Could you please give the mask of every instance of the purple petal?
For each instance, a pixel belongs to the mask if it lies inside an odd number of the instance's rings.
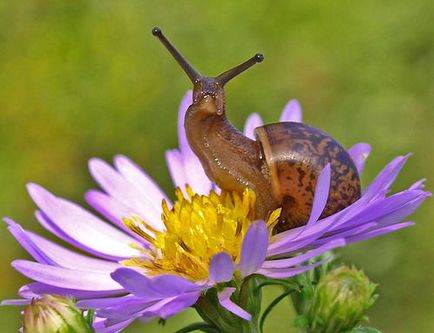
[[[172,180],[175,186],[180,188],[184,189],[187,183],[187,179],[185,173],[183,162],[183,158],[180,152],[176,149],[166,151],[166,163],[168,167]]]
[[[179,296],[175,297],[168,302],[160,305],[159,303],[149,307],[146,309],[146,313],[151,313],[161,318],[166,319],[178,313],[195,304],[200,295],[200,292],[189,292],[191,293],[186,293]]]
[[[3,306],[24,306],[30,303],[30,299],[12,299],[10,300],[5,300],[0,302],[0,305]]]
[[[13,236],[26,251],[37,261],[41,263],[52,265],[54,262],[36,247],[34,243],[30,239],[21,226],[17,224],[12,220],[8,218],[3,218],[4,221],[9,224],[8,229]]]
[[[424,182],[426,181],[425,177],[424,179],[422,179],[418,181],[411,185],[410,190],[421,190],[425,187]]]
[[[186,94],[183,97],[180,104],[178,114],[178,137],[179,145],[182,155],[189,155],[194,154],[189,146],[185,131],[184,122],[185,115],[189,106],[193,103],[192,96],[192,91],[188,90]]]
[[[151,279],[140,273],[132,269],[126,268],[120,268],[111,274],[112,278],[133,294],[139,296],[149,299],[158,299],[176,296],[180,294],[204,289],[204,286],[202,286],[175,275],[161,275]]]
[[[86,301],[81,301],[77,302],[77,306],[84,308],[92,308],[96,310],[98,322],[94,320],[93,327],[98,330],[95,332],[100,332],[98,329],[116,327],[122,323],[124,323],[129,320],[131,321],[136,319],[140,319],[144,323],[156,317],[155,315],[149,314],[151,315],[145,314],[146,308],[155,303],[156,302],[147,303],[142,299],[128,294],[127,296],[109,299],[106,302],[104,298]],[[106,331],[101,330],[102,333]],[[146,321],[143,319],[147,318]]]
[[[32,298],[38,295],[47,294],[55,294],[60,296],[71,297],[71,296],[77,299],[83,299],[101,297],[106,297],[113,296],[121,294],[126,292],[123,290],[106,290],[102,291],[82,290],[65,288],[55,287],[54,286],[38,282],[34,282],[26,285],[20,288],[19,295],[25,298]]]
[[[378,220],[378,225],[381,227],[387,226],[401,221],[408,216],[412,214],[427,197],[431,195],[430,193],[424,192],[424,194],[404,204],[400,208]]]
[[[134,239],[128,236],[117,229],[109,225],[79,206],[69,201],[55,196],[41,187],[35,184],[28,184],[28,190],[33,200],[49,219],[51,223],[50,229],[57,229],[56,235],[68,242],[84,250],[102,257],[115,260],[136,256],[140,253],[128,245],[132,243],[137,244]]]
[[[284,109],[280,118],[280,122],[297,122],[301,123],[302,121],[302,111],[301,107],[299,103],[296,99],[293,99],[288,102],[284,108]]]
[[[106,162],[96,158],[89,160],[89,169],[93,177],[98,183],[109,195],[125,205],[133,209],[132,213],[133,213],[141,217],[150,225],[154,228],[161,231],[164,227],[161,218],[162,209],[161,206],[161,201],[163,197],[159,196],[155,199],[159,200],[151,199],[134,185],[125,178]]]
[[[136,319],[134,318],[119,322],[112,325],[105,326],[101,326],[95,327],[94,325],[95,331],[95,333],[116,333],[120,332],[129,325]]]
[[[400,156],[391,161],[380,173],[368,187],[363,194],[361,198],[351,205],[343,210],[329,217],[335,221],[333,228],[334,229],[340,228],[340,226],[348,223],[355,216],[366,210],[368,205],[372,204],[376,200],[384,199],[385,195],[388,191],[390,186],[396,178],[399,172],[411,154],[404,156]]]
[[[316,183],[314,198],[312,206],[312,210],[308,221],[306,227],[310,226],[318,220],[324,209],[326,205],[329,194],[330,185],[331,169],[329,162],[322,170],[318,178],[317,185]]]
[[[27,232],[34,245],[57,265],[60,267],[86,271],[91,271],[109,273],[122,266],[117,262],[103,260],[86,256],[69,250],[36,234],[29,232]]]
[[[408,154],[405,156],[398,156],[387,165],[374,180],[368,187],[363,194],[361,199],[359,201],[363,199],[363,201],[369,201],[382,196],[389,190],[389,188],[396,178],[398,174],[410,156],[412,154]]]
[[[122,287],[118,283],[111,279],[109,274],[100,272],[81,271],[41,264],[25,260],[16,260],[12,262],[12,266],[24,275],[36,281],[51,285],[56,287],[81,290],[104,291],[122,291]]]
[[[352,237],[348,237],[347,240],[348,243],[358,242],[359,241],[375,237],[401,229],[410,226],[414,225],[414,222],[403,222],[405,223],[401,223],[388,226],[381,228]]]
[[[138,319],[140,322],[144,324],[147,323],[152,320],[155,319],[156,316],[152,314],[150,314],[146,312],[145,312],[139,316]]]
[[[220,252],[213,257],[210,264],[209,273],[210,280],[213,282],[218,283],[229,281],[232,279],[234,271],[234,267],[232,259],[226,252]]]
[[[85,271],[95,271],[109,273],[122,266],[116,262],[97,259],[73,252],[46,239],[30,232],[26,231],[20,226],[9,219],[6,219],[10,225],[8,229],[18,241],[29,253],[34,259],[41,263],[67,268]]]
[[[244,238],[242,246],[239,267],[240,272],[242,277],[255,273],[263,263],[265,259],[268,245],[268,241],[269,235],[266,225],[264,221],[258,221],[251,224]]]
[[[150,306],[156,303],[155,301],[149,302],[150,301],[140,297],[128,295],[127,296],[115,298],[104,299],[86,300],[78,302],[78,306],[83,307],[92,308],[96,309],[98,316],[103,317],[110,318],[111,323],[122,321],[126,319],[131,317],[136,314],[141,313]]]
[[[348,152],[352,159],[355,164],[359,174],[361,174],[363,170],[365,163],[366,160],[369,155],[371,150],[371,146],[369,144],[365,143],[358,143],[354,145],[348,150]]]
[[[163,199],[170,203],[169,198],[165,194],[150,176],[145,173],[139,166],[132,161],[126,157],[122,155],[117,155],[114,159],[114,163],[119,172],[131,183],[137,186],[147,198],[153,206],[160,206]]]
[[[35,212],[35,216],[40,224],[47,230],[59,238],[72,245],[87,252],[95,255],[101,257],[105,258],[109,260],[116,260],[116,261],[124,259],[129,257],[115,257],[104,254],[97,251],[91,248],[86,247],[82,244],[69,236],[69,235],[62,230],[55,224],[42,212],[37,210]],[[144,246],[146,242],[141,241]]]
[[[308,228],[303,227],[299,227],[282,233],[277,235],[273,236],[271,243],[268,249],[267,256],[272,256],[282,254],[287,254],[298,251],[303,250],[303,247],[311,243],[316,240],[324,234],[330,231],[334,225],[336,220],[335,220],[333,215],[329,217],[321,220],[317,223],[312,225]]]
[[[254,113],[248,117],[244,126],[244,135],[253,140],[256,140],[255,135],[255,129],[258,127],[263,125],[263,122],[261,118],[258,114]]]
[[[370,222],[357,227],[352,227],[345,230],[339,230],[339,232],[333,232],[324,234],[320,239],[311,242],[310,247],[315,248],[323,245],[337,238],[343,238],[345,239],[351,236],[355,236],[360,234],[369,230],[371,230],[378,226],[378,223],[374,222]]]
[[[410,155],[408,155],[396,158],[388,164],[372,183],[360,199],[351,205],[339,212],[323,219],[312,225],[308,228],[304,227],[296,228],[273,236],[267,254],[268,256],[279,255],[289,255],[298,251],[321,246],[331,240],[344,237],[347,242],[353,242],[396,230],[394,225],[410,214],[431,194],[420,189],[422,182],[418,182],[410,189],[385,198],[385,194]],[[397,229],[407,225],[400,224]]]
[[[328,258],[326,259],[321,261],[313,264],[295,268],[279,269],[262,269],[258,271],[258,273],[271,278],[278,278],[276,279],[284,278],[288,278],[293,276],[298,275],[310,270],[323,264],[332,258]]]
[[[423,200],[428,196],[427,192],[419,190],[407,190],[393,195],[381,200],[378,200],[369,205],[369,209],[366,209],[351,218],[360,222],[358,224],[376,220],[386,217],[393,217],[392,213],[403,211],[405,212],[402,218],[412,213]],[[347,225],[348,223],[342,225]]]
[[[115,299],[107,301],[101,300],[95,300],[92,302],[79,302],[79,306],[96,306],[98,315],[109,318],[108,323],[111,324],[124,320],[131,317],[144,319],[145,322],[154,317],[159,317],[165,319],[193,305],[197,300],[201,292],[191,292],[176,296],[164,298],[156,302],[147,302],[142,298],[133,296],[133,297],[128,296],[115,300]]]
[[[319,255],[327,251],[329,251],[337,247],[341,247],[345,245],[345,239],[335,239],[324,245],[316,249],[295,257],[287,259],[282,259],[265,261],[262,268],[266,269],[270,268],[272,269],[279,268],[288,268],[292,266],[298,265],[305,262],[310,259]]]
[[[38,283],[39,282],[34,282],[23,286],[19,288],[18,294],[22,297],[28,299],[30,299],[38,296],[38,293],[33,292],[30,288],[30,285]]]
[[[303,226],[288,230],[278,234],[272,236],[270,244],[268,248],[267,256],[272,256],[279,253],[281,249],[288,246],[288,244],[293,244],[299,242],[301,239],[308,238],[307,236],[313,235],[313,230],[317,230],[319,226],[323,226],[323,223],[317,223],[306,229]],[[299,240],[295,241],[296,237]]]
[[[129,295],[118,297],[113,297],[97,298],[80,300],[76,304],[78,307],[86,309],[92,308],[93,309],[98,309],[112,307],[130,302],[140,301],[141,304],[147,303],[141,298],[130,294]]]
[[[59,238],[67,241],[68,243],[69,239],[68,236],[61,230],[53,224],[50,220],[42,211],[38,210],[36,210],[34,214],[41,226],[51,233]]]
[[[208,195],[212,187],[212,183],[206,175],[202,165],[196,155],[183,155],[184,159],[184,170],[186,170],[186,176],[188,185],[192,188],[195,193],[203,195]]]
[[[236,289],[234,288],[225,288],[218,293],[218,298],[221,305],[226,309],[232,313],[246,320],[250,321],[251,319],[251,314],[250,314],[239,306],[231,301],[230,297]]]
[[[321,220],[321,221],[300,233],[299,228],[274,236],[268,250],[267,256],[280,255],[284,253],[290,253],[302,249],[306,246],[316,246],[321,245],[331,239],[346,237],[344,239],[372,231],[376,226],[378,228],[392,224],[397,223],[413,212],[426,198],[430,193],[418,190],[407,190],[386,198],[364,203],[357,202],[344,210],[334,215]],[[295,241],[294,237],[296,233],[300,235]]]
[[[85,198],[89,205],[90,205],[97,211],[117,226],[133,237],[138,241],[145,244],[148,244],[148,241],[147,241],[133,232],[124,224],[122,220],[124,217],[128,217],[132,215],[134,210],[128,207],[121,203],[116,199],[102,192],[95,190],[91,190],[85,193]],[[153,235],[149,230],[147,234]],[[148,230],[143,230],[146,232]]]
[[[381,198],[367,203],[360,200],[352,205],[357,206],[361,205],[361,209],[354,209],[346,214],[338,221],[333,225],[332,230],[336,231],[343,228],[347,228],[351,226],[355,226],[372,221],[377,221],[386,218],[391,221],[398,222],[405,217],[413,212],[417,207],[429,194],[426,192],[418,190],[407,190],[386,198]]]

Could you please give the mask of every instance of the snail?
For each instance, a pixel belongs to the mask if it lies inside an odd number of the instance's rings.
[[[232,68],[215,77],[206,77],[197,72],[168,40],[159,28],[154,28],[152,32],[163,44],[179,64],[193,83],[193,102],[186,111],[184,123],[187,139],[193,151],[199,159],[208,177],[223,190],[241,192],[248,188],[253,190],[257,197],[256,218],[264,219],[275,209],[281,207],[281,214],[274,231],[278,233],[306,224],[312,208],[315,188],[320,172],[329,163],[331,168],[329,196],[321,217],[329,216],[343,209],[359,199],[361,194],[360,181],[357,169],[349,154],[334,138],[318,129],[296,122],[282,122],[264,125],[255,129],[256,141],[246,137],[227,120],[225,113],[225,102],[224,87],[226,83],[255,64],[263,61],[263,55],[259,53],[239,65]]]

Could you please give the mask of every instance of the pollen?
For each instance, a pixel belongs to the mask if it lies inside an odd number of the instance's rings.
[[[165,226],[165,231],[155,230],[139,217],[124,218],[124,224],[136,234],[150,242],[150,247],[142,250],[143,256],[122,261],[123,265],[138,267],[144,270],[147,275],[154,276],[162,274],[173,274],[181,276],[192,281],[206,281],[211,260],[215,254],[223,251],[230,255],[235,263],[239,263],[242,242],[249,227],[255,219],[256,194],[248,188],[241,194],[233,192],[223,192],[219,194],[213,191],[207,196],[195,194],[190,188],[186,188],[187,196],[180,189],[176,189],[176,201],[171,209],[165,200],[162,204],[162,220]],[[270,214],[266,222],[270,234],[280,214],[280,208]]]

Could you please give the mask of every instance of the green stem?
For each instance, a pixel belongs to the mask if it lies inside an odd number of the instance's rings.
[[[261,317],[259,324],[261,333],[263,332],[263,328],[265,321],[265,320],[273,308],[281,301],[296,290],[292,289],[290,289],[286,291],[281,295],[272,301],[264,311]]]
[[[212,325],[205,323],[194,323],[192,324],[187,326],[181,329],[176,331],[175,333],[187,333],[200,330],[199,331],[211,333],[219,333],[219,330],[218,330],[214,327]]]

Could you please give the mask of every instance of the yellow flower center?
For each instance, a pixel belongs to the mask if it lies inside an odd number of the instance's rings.
[[[230,255],[235,263],[239,262],[242,242],[249,227],[255,219],[255,209],[256,195],[252,190],[246,189],[242,194],[225,192],[218,194],[213,191],[207,196],[194,194],[191,189],[187,188],[188,197],[185,197],[180,189],[176,190],[176,201],[170,210],[167,203],[163,201],[162,205],[163,209],[162,220],[167,230],[158,231],[149,226],[139,217],[124,218],[124,223],[133,231],[150,242],[151,246],[147,249],[142,249],[144,257],[135,257],[121,262],[127,266],[134,266],[142,268],[147,275],[176,274],[193,281],[203,281],[207,279],[211,259],[218,253],[223,251]],[[280,208],[271,213],[266,222],[270,235],[280,213]]]

